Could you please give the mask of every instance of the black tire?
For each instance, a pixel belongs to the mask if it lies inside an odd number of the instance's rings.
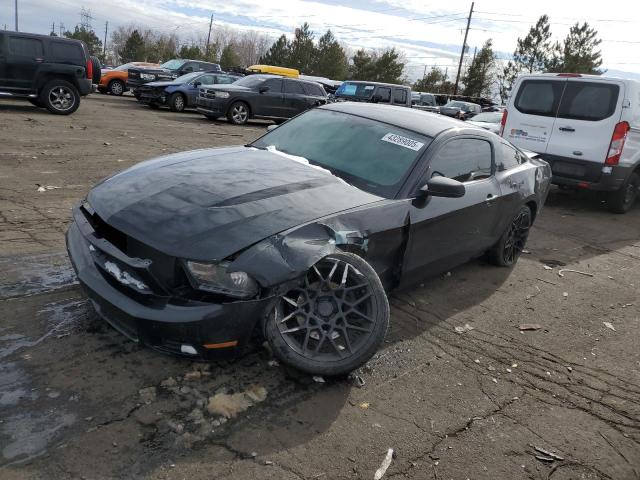
[[[41,90],[39,100],[48,111],[54,114],[65,115],[71,114],[77,110],[80,104],[80,96],[78,91],[74,85],[62,79],[55,79],[48,82]]]
[[[90,59],[92,63],[92,69],[93,73],[92,78],[92,83],[94,84],[98,84],[100,83],[101,75],[101,70],[102,66],[100,60],[96,57],[91,55]]]
[[[123,82],[119,80],[113,80],[109,83],[108,88],[108,90],[111,95],[118,96],[122,96],[125,91],[126,88],[124,82]]]
[[[622,187],[617,191],[609,193],[607,199],[607,207],[611,212],[621,214],[627,213],[632,207],[637,198],[640,191],[640,174],[633,172]]]
[[[489,258],[496,266],[509,267],[516,263],[526,244],[532,222],[532,213],[529,207],[525,205],[521,207],[519,211],[509,223],[508,227],[494,247],[489,252]]]
[[[238,125],[243,125],[247,123],[250,117],[250,108],[248,104],[242,101],[235,101],[229,108],[227,114],[227,118],[229,122]]]
[[[44,104],[37,98],[29,98],[28,101],[33,105],[39,108],[44,108]]]
[[[177,92],[170,95],[167,103],[171,111],[178,112],[183,112],[186,107],[186,99],[181,93]]]
[[[387,297],[377,274],[365,260],[353,253],[337,252],[324,258],[311,267],[300,281],[299,285],[280,297],[265,323],[265,335],[275,356],[283,363],[304,372],[315,375],[334,376],[348,373],[359,367],[372,357],[383,341],[389,325],[389,306]]]

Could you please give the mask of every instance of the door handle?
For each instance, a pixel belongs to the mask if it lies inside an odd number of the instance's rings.
[[[575,129],[572,127],[559,127],[560,132],[561,131],[568,132],[575,132]]]
[[[485,202],[489,207],[493,205],[495,200],[496,200],[497,196],[493,194],[489,193],[486,198]]]

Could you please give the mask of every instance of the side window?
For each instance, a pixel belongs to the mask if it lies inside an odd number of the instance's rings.
[[[618,85],[595,82],[568,82],[562,98],[559,110],[558,117],[562,118],[591,121],[598,121],[610,117],[615,112],[618,101],[619,93],[619,89]]]
[[[514,106],[520,113],[544,116],[556,116],[563,90],[566,81],[562,80],[526,80],[521,83],[516,96]]]
[[[212,75],[203,75],[201,76],[196,78],[194,82],[200,82],[200,84],[205,85],[211,85],[215,83],[214,80],[214,76]]]
[[[390,103],[391,99],[391,88],[384,87],[380,87],[377,92],[376,95],[378,95],[380,99],[379,98],[379,103]]]
[[[29,57],[33,59],[43,56],[43,46],[41,40],[29,38],[14,37],[10,35],[9,40],[9,53],[19,56]]]
[[[282,85],[283,83],[282,79],[278,78],[273,78],[275,79],[269,79],[264,82],[261,86],[269,87],[269,91],[272,93],[281,93],[282,91]]]
[[[429,167],[428,178],[432,178],[435,176],[443,176],[463,182],[478,180],[490,177],[492,173],[492,151],[490,143],[488,141],[477,139],[458,139],[446,143],[436,154],[432,160]]]
[[[215,75],[216,83],[219,84],[229,84],[233,83],[236,79],[237,78],[225,75],[217,75],[216,77]]]
[[[84,53],[80,45],[64,42],[53,41],[51,44],[51,53],[54,61],[58,62],[71,63],[77,65],[84,65]]]
[[[322,97],[326,96],[326,94],[322,88],[318,85],[311,83],[303,83],[303,85],[304,89],[307,94],[307,95],[318,96],[322,96]]]
[[[397,104],[406,104],[407,93],[405,89],[398,88],[394,88],[394,93],[393,102]]]
[[[507,143],[501,142],[501,149],[500,155],[496,155],[496,162],[498,171],[502,171],[517,167],[523,160],[521,154],[514,147]]]
[[[304,95],[304,90],[302,85],[301,82],[292,81],[290,80],[286,80],[285,83],[285,93],[288,94],[299,94]]]
[[[188,62],[182,66],[181,71],[183,74],[193,72],[194,70],[194,63],[192,62]]]

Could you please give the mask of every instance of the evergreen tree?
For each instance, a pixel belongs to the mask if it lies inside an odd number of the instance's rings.
[[[183,59],[200,60],[204,59],[204,55],[200,48],[196,45],[186,46],[188,45],[183,45],[179,51],[178,56]]]
[[[313,41],[314,37],[314,33],[310,30],[309,25],[305,22],[300,28],[296,29],[294,38],[290,45],[289,52],[289,62],[288,67],[297,69],[302,73],[307,73],[314,71],[314,62],[316,54],[316,49]]]
[[[431,93],[439,93],[439,89],[442,84],[446,81],[446,77],[444,71],[437,67],[432,67],[430,71],[422,78],[416,81],[413,86],[413,90],[422,92]]]
[[[93,30],[87,29],[83,26],[76,26],[73,33],[69,31],[65,32],[64,35],[65,37],[83,41],[87,45],[90,55],[98,55],[102,53],[102,43]]]
[[[237,54],[233,43],[229,43],[223,48],[220,59],[220,65],[223,70],[227,70],[231,68],[240,66],[240,62],[239,58]]]
[[[463,76],[462,82],[464,85],[464,94],[470,96],[491,96],[491,89],[494,83],[495,57],[492,48],[492,40],[488,39],[473,60]]]
[[[352,63],[349,69],[349,78],[353,80],[371,80],[374,68],[374,60],[371,54],[364,49],[359,49],[352,58]]]
[[[126,40],[119,54],[122,63],[128,63],[134,61],[139,61],[145,59],[145,42],[136,28],[129,36]]]
[[[513,56],[513,62],[519,72],[524,72],[533,73],[543,71],[546,63],[550,54],[551,46],[550,41],[551,35],[548,15],[542,15],[538,20],[535,25],[531,27],[528,34],[522,39],[518,38],[517,43],[517,47]]]
[[[269,49],[265,55],[260,58],[260,64],[279,66],[289,66],[290,50],[290,45],[285,35],[281,35],[273,44]]]
[[[402,83],[402,76],[404,69],[404,62],[401,61],[400,56],[400,52],[396,51],[395,48],[391,48],[384,51],[379,57],[375,63],[374,76],[375,81],[390,83]]]
[[[346,78],[348,67],[348,61],[344,50],[335,38],[329,29],[319,40],[316,52],[316,56],[312,73],[316,75],[338,80]]]
[[[578,23],[571,27],[562,47],[556,46],[557,53],[548,64],[549,70],[560,72],[580,73],[591,74],[601,74],[602,72],[599,68],[602,64],[601,52],[598,48],[602,40],[598,38],[598,32],[589,26],[586,21],[581,25]]]

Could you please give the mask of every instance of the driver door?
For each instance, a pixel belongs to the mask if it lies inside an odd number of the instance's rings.
[[[205,74],[198,76],[189,83],[187,87],[187,98],[188,96],[187,106],[191,107],[195,105],[199,90],[200,86],[205,85],[213,85],[215,82],[214,76],[211,74]]]
[[[474,137],[456,137],[441,144],[431,158],[427,170],[418,184],[417,189],[425,185],[428,179],[440,175],[463,182],[466,190],[462,198],[448,198],[431,196],[415,198],[410,209],[410,227],[409,240],[405,254],[403,284],[412,283],[428,274],[438,273],[463,263],[489,249],[495,241],[493,233],[500,218],[500,187],[494,175],[495,167],[493,144],[486,139]]]
[[[265,81],[257,87],[258,91],[255,102],[253,106],[254,114],[258,116],[271,117],[287,117],[285,110],[283,90],[283,80],[280,78],[273,78]],[[260,91],[263,87],[267,87],[269,89],[260,93]]]

